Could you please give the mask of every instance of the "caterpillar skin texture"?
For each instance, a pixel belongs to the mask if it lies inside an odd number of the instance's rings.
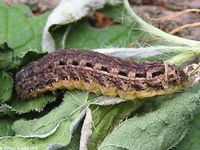
[[[143,98],[166,94],[186,89],[188,82],[188,76],[183,70],[179,69],[174,65],[169,64],[163,61],[149,62],[145,62],[141,64],[132,61],[120,59],[120,58],[109,56],[99,53],[90,51],[68,50],[61,50],[47,55],[37,60],[30,63],[21,69],[16,75],[16,90],[19,96],[23,99],[30,99],[49,91],[55,91],[58,89],[79,89],[111,96],[120,96],[120,97],[128,100],[138,98]]]

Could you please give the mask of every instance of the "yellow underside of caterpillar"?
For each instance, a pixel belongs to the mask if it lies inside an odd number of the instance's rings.
[[[118,96],[124,99],[129,100],[133,100],[137,98],[140,99],[151,97],[158,95],[162,95],[169,94],[174,92],[183,90],[187,87],[184,86],[187,84],[183,84],[178,86],[172,86],[172,85],[163,90],[156,90],[152,88],[147,88],[143,90],[139,91],[137,91],[134,89],[129,89],[125,91],[120,90],[115,87],[105,86],[106,87],[101,86],[95,82],[90,83],[86,83],[86,82],[82,80],[78,81],[70,80],[61,80],[57,82],[56,82],[50,86],[46,86],[45,88],[37,89],[30,93],[30,95],[35,97],[36,96],[40,95],[48,91],[55,91],[58,89],[70,89],[68,90],[77,89],[84,90],[92,92],[99,94],[102,94],[107,96],[111,96],[115,97]],[[23,95],[23,97],[27,98],[27,95]]]

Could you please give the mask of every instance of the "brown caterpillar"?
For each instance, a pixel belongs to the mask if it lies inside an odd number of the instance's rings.
[[[188,83],[188,76],[183,70],[179,69],[174,65],[171,65],[163,61],[149,62],[145,62],[141,64],[132,61],[120,59],[120,58],[109,56],[99,53],[90,51],[68,50],[61,50],[45,56],[36,61],[30,63],[19,71],[16,75],[16,91],[22,99],[27,99],[35,97],[49,91],[54,91],[58,89],[78,89],[85,90],[110,96],[119,96],[125,99],[130,99],[150,97],[157,95],[162,95],[185,89]]]

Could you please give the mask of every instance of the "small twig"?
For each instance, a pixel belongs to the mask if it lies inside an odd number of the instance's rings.
[[[174,34],[181,31],[182,30],[186,28],[188,28],[200,26],[200,22],[196,22],[196,23],[187,24],[182,26],[180,26],[176,28],[169,32],[169,34]]]
[[[148,19],[155,21],[160,21],[164,22],[165,21],[172,20],[180,16],[190,12],[200,12],[200,9],[185,9],[185,10],[174,13],[173,14],[158,18],[154,18],[148,17]]]

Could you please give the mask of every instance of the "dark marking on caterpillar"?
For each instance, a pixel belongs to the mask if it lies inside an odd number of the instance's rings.
[[[169,64],[163,61],[149,62],[139,63],[132,61],[106,55],[97,52],[73,50],[61,50],[47,55],[39,59],[28,64],[17,72],[15,80],[16,84],[16,90],[19,96],[23,99],[29,99],[40,95],[49,91],[54,91],[58,89],[78,89],[85,90],[110,96],[119,96],[125,99],[143,98],[166,94],[185,89],[188,82],[188,77],[185,72],[174,65]]]

